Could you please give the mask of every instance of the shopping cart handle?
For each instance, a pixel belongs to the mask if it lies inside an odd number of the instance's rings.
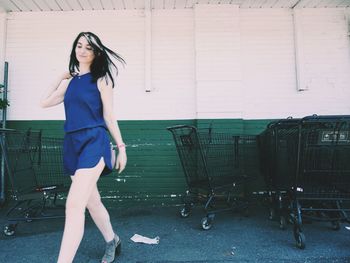
[[[176,126],[172,126],[165,128],[168,130],[173,130],[177,129],[186,128],[197,129],[193,126],[189,125],[174,125]]]
[[[302,119],[303,122],[308,121],[337,121],[347,119],[347,121],[350,117],[350,115],[322,115],[312,114],[314,115],[307,116]]]
[[[45,186],[36,188],[36,191],[43,192],[43,191],[47,191],[54,190],[60,187],[62,185],[52,185],[48,186]]]

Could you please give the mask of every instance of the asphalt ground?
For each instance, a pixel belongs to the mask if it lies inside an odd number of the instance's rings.
[[[201,219],[204,215],[203,208],[195,207],[188,218],[180,218],[179,213],[180,207],[156,207],[144,205],[109,209],[112,223],[115,229],[122,239],[122,252],[116,262],[183,262],[219,262],[343,262],[350,262],[350,231],[345,229],[346,224],[341,225],[340,230],[336,231],[331,229],[331,224],[326,222],[314,222],[303,225],[306,239],[306,248],[302,250],[296,247],[293,235],[293,226],[288,224],[286,230],[280,230],[278,221],[268,220],[268,209],[260,205],[249,208],[249,216],[236,212],[228,211],[217,214],[211,230],[202,230],[200,225]],[[53,219],[19,223],[14,236],[9,237],[4,235],[0,235],[0,262],[43,263],[56,262],[64,225],[64,219]],[[87,217],[84,237],[79,248],[74,263],[86,263],[99,262],[104,250],[104,240],[91,219]],[[152,245],[132,242],[130,239],[135,233],[152,238],[158,236],[160,240],[159,244]],[[6,224],[5,209],[0,209],[0,225]]]

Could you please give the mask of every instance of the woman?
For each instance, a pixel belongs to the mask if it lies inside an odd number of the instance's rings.
[[[85,209],[87,208],[93,220],[101,232],[106,242],[105,254],[102,259],[103,263],[113,262],[116,255],[120,253],[121,245],[120,237],[114,233],[107,210],[102,203],[97,187],[97,182],[101,174],[106,174],[111,172],[113,168],[111,150],[107,129],[118,147],[118,154],[116,162],[116,167],[120,173],[124,170],[127,160],[126,151],[118,125],[113,113],[113,91],[114,83],[113,74],[117,75],[118,69],[111,59],[113,57],[124,65],[125,61],[120,56],[104,46],[96,35],[90,32],[82,32],[75,39],[71,53],[68,73],[63,74],[43,98],[41,102],[41,107],[50,107],[64,102],[66,120],[64,126],[65,133],[64,144],[64,168],[67,174],[71,176],[72,181],[67,198],[65,211],[66,215],[64,231],[57,263],[72,263],[84,233]]]

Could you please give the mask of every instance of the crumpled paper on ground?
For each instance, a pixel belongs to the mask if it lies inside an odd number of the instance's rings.
[[[135,242],[137,243],[152,244],[159,244],[159,242],[160,238],[158,236],[154,238],[149,238],[138,234],[134,234],[130,239]]]

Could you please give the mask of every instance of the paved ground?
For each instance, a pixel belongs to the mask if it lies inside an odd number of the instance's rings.
[[[112,222],[122,239],[122,252],[118,262],[217,262],[341,262],[350,262],[350,232],[342,225],[340,231],[331,230],[329,223],[314,223],[305,225],[304,230],[307,242],[305,251],[296,248],[290,224],[285,231],[278,229],[278,222],[267,220],[267,210],[261,207],[252,208],[249,217],[233,212],[225,212],[217,215],[212,229],[207,231],[201,230],[199,224],[203,214],[201,209],[196,208],[189,218],[183,219],[178,216],[179,207],[145,207],[122,208],[110,210]],[[0,262],[23,263],[55,262],[58,253],[63,227],[63,219],[36,221],[20,224],[14,237],[0,236]],[[104,241],[92,221],[88,219],[86,223],[86,232],[74,262],[80,263],[98,262],[104,250]],[[129,238],[135,233],[150,237],[160,236],[160,241],[159,245],[150,245],[133,243]],[[0,212],[0,222],[2,226],[5,222],[4,208]]]

